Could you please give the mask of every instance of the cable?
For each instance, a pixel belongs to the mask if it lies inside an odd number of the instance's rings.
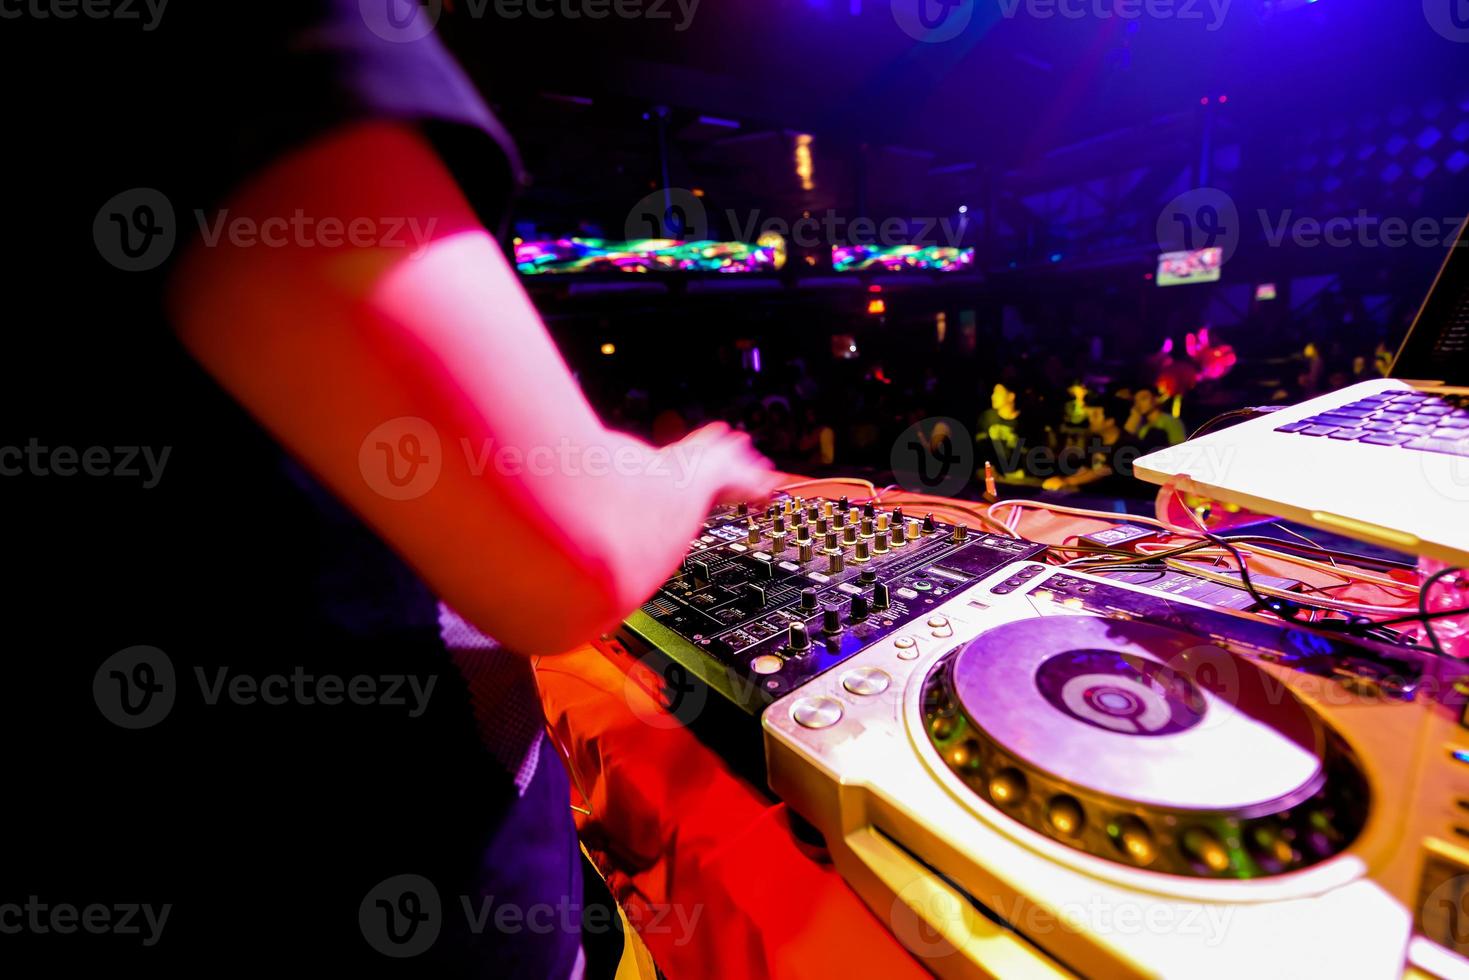
[[[811,479],[799,481],[777,487],[775,492],[786,492],[804,487],[836,484],[860,486],[866,489],[871,498],[875,498],[880,495],[875,485],[870,481],[864,479],[852,477],[835,477],[826,479]]]
[[[1238,419],[1242,421],[1280,411],[1287,406],[1257,406],[1238,409],[1220,414],[1202,424],[1192,434],[1188,436],[1188,440],[1192,440],[1211,431],[1224,423],[1233,419]]]

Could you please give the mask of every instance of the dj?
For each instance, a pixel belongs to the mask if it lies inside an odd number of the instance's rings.
[[[26,391],[28,413],[47,412],[68,441],[106,446],[127,439],[171,446],[170,467],[147,493],[73,480],[36,491],[16,547],[36,561],[20,599],[40,623],[65,624],[65,652],[32,646],[6,742],[37,746],[17,771],[11,798],[27,800],[7,846],[8,885],[46,899],[154,901],[174,907],[152,958],[198,964],[387,963],[374,948],[369,916],[397,910],[396,895],[367,900],[378,883],[408,873],[430,881],[442,912],[438,939],[414,964],[438,975],[569,977],[583,970],[576,930],[496,929],[496,910],[580,907],[579,859],[562,762],[547,744],[525,657],[563,652],[623,618],[665,579],[715,498],[758,498],[774,486],[769,468],[744,435],[715,424],[661,450],[602,426],[570,375],[496,242],[520,165],[496,121],[431,33],[411,42],[374,32],[357,0],[323,0],[268,8],[214,2],[176,11],[142,39],[101,37],[92,73],[118,88],[104,101],[83,99],[49,170],[62,190],[39,196],[63,210],[79,199],[90,209],[130,186],[163,189],[179,218],[178,244],[160,269],[132,273],[109,268],[68,239],[49,255],[58,275],[35,283],[67,329],[37,330],[19,364],[68,364],[75,387],[46,376]],[[437,682],[420,716],[388,707],[300,698],[273,707],[215,685],[221,670],[265,682],[304,672],[347,680],[407,674]],[[109,723],[103,702],[137,673],[97,670],[109,654],[144,644],[151,678],[173,673],[171,713],[143,731]],[[160,214],[123,198],[97,221],[102,256],[106,229],[151,234]],[[113,962],[134,948],[55,944],[50,955],[87,948]],[[191,358],[148,320],[155,299]],[[470,648],[468,681],[458,675],[445,645]],[[46,224],[93,245],[75,216]]]

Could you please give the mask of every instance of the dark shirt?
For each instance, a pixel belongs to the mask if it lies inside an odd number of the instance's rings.
[[[0,404],[0,502],[12,579],[4,606],[9,635],[2,729],[8,749],[0,926],[8,925],[5,903],[172,906],[156,944],[114,931],[0,935],[0,973],[20,950],[40,956],[51,971],[84,961],[204,975],[266,969],[331,973],[559,977],[570,971],[578,947],[575,929],[497,931],[495,907],[581,902],[565,775],[549,752],[524,797],[482,746],[465,689],[439,638],[435,599],[409,568],[293,461],[182,350],[164,323],[159,300],[171,263],[142,272],[121,270],[104,202],[135,187],[166,196],[178,221],[173,257],[243,178],[313,138],[354,121],[399,120],[419,127],[439,148],[489,227],[502,225],[520,165],[494,118],[432,34],[412,43],[386,40],[370,28],[365,13],[388,5],[339,0],[265,4],[217,1],[169,4],[154,29],[120,19],[7,18],[3,79],[15,112],[7,128],[7,352]],[[406,873],[429,879],[441,900],[440,936],[422,955],[400,960],[381,955],[366,936],[379,882]],[[157,653],[140,653],[173,699],[145,702],[136,665],[108,659],[140,645],[161,651],[174,676],[169,688]],[[133,705],[172,703],[162,719],[133,731],[117,706],[127,680]],[[460,896],[477,912],[491,895],[489,925],[476,934]]]

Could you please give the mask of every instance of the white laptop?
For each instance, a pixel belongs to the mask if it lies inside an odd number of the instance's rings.
[[[1388,378],[1358,384],[1142,457],[1133,466],[1139,478],[1299,522],[1408,552],[1469,566],[1469,225],[1467,221],[1396,358]]]

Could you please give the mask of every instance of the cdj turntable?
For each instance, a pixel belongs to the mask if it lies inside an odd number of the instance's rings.
[[[1466,668],[1403,648],[1340,639],[1290,624],[1267,621],[1136,586],[1027,561],[1008,565],[948,597],[777,701],[763,715],[770,786],[824,835],[840,872],[924,965],[940,976],[1400,976],[1414,967],[1447,975],[1469,950],[1469,734],[1461,726]]]

